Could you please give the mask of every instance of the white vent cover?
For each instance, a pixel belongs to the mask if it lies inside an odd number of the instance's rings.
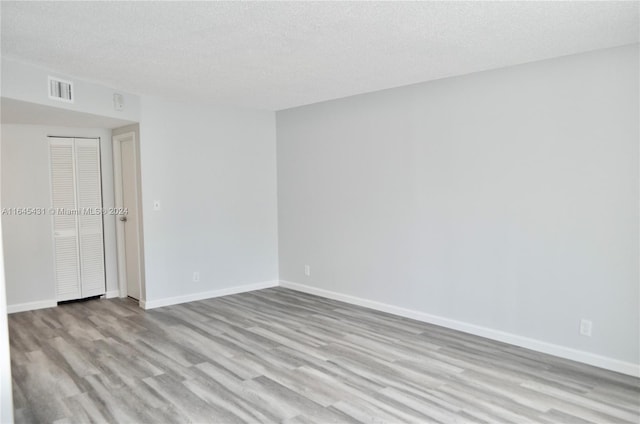
[[[73,103],[73,82],[60,79],[55,77],[49,76],[48,79],[48,95],[50,99],[67,102],[69,103]]]

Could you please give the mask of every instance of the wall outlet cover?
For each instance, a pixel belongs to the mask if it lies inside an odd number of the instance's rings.
[[[591,337],[592,335],[592,320],[582,319],[580,323],[580,334],[586,336]]]

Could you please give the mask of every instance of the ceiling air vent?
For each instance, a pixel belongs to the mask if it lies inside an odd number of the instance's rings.
[[[49,76],[48,80],[49,98],[55,100],[73,103],[73,82],[64,80],[58,78]]]

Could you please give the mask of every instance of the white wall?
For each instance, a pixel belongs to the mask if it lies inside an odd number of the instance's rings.
[[[33,65],[2,57],[1,62],[1,71],[2,77],[0,94],[4,97],[69,110],[137,122],[140,115],[140,100],[138,96],[101,85],[84,81],[77,78]],[[48,75],[72,81],[74,85],[75,98],[73,103],[67,103],[48,99]],[[113,103],[113,96],[116,92],[123,95],[125,104],[123,111],[115,111]]]
[[[371,300],[498,331],[567,348],[564,352],[585,352],[623,363],[621,369],[638,369],[640,340],[638,201],[639,114],[638,45],[555,59],[384,91],[277,112],[280,279]],[[578,330],[581,317],[593,320],[593,337],[581,336]],[[304,264],[311,265],[311,277],[304,276]]]
[[[49,154],[47,136],[90,137],[101,137],[101,154],[103,202],[105,208],[114,206],[112,150],[111,129],[96,129],[3,124],[1,128],[2,171],[2,204],[4,208],[41,207],[48,208],[50,204]],[[5,267],[7,291],[7,302],[11,310],[48,305],[55,305],[55,280],[53,258],[52,222],[50,215],[34,216],[18,216],[4,215],[2,219],[4,238]],[[115,216],[106,215],[104,219],[105,260],[107,291],[114,291],[118,289],[115,243]]]
[[[143,96],[141,103],[140,140],[143,208],[146,293],[146,306],[194,298],[189,295],[208,293],[236,286],[278,280],[275,124],[275,113],[271,112],[180,104]],[[193,271],[200,271],[200,282],[192,282]],[[161,211],[153,211],[154,199],[161,203]]]

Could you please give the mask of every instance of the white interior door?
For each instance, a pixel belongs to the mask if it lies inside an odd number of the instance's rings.
[[[102,202],[101,183],[100,150],[98,139],[75,139],[77,192],[77,206],[81,212],[78,216],[78,229],[80,253],[80,269],[82,298],[105,294],[105,278],[104,255]]]
[[[55,211],[52,221],[54,246],[56,291],[58,302],[101,295],[105,293],[105,279],[100,154],[99,139],[83,139],[50,137],[51,191],[52,206]]]
[[[55,270],[56,296],[58,301],[77,299],[81,297],[80,273],[77,226],[77,215],[69,212],[76,211],[76,173],[74,155],[74,138],[50,138],[51,190],[52,206],[56,212],[52,218],[55,259]]]
[[[126,295],[135,299],[140,300],[140,289],[141,281],[139,253],[139,231],[138,208],[137,175],[136,144],[134,132],[114,137],[114,159],[116,163],[116,205],[118,209],[123,208],[127,210],[127,215],[118,217],[118,262],[120,273]]]

